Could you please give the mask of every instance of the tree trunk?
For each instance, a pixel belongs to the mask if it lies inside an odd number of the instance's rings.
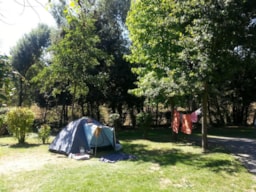
[[[96,108],[95,106],[97,119],[99,121],[101,121],[100,108],[100,103],[96,101]]]
[[[43,113],[43,123],[46,123],[47,119],[47,110],[48,112],[47,108],[48,104],[47,105],[43,110],[44,110]]]
[[[175,107],[174,109],[174,103],[172,98],[170,102],[171,104],[171,121],[170,119],[171,122],[170,127],[172,131],[172,140],[175,142],[179,141],[178,140],[178,134],[177,133],[173,131],[172,126],[174,115],[174,111]]]
[[[214,115],[216,115],[217,123],[223,125],[225,122],[223,116],[224,116],[223,114],[223,110],[221,110],[221,104],[220,104],[221,102],[219,98],[217,97],[219,96],[216,96],[214,97],[215,101],[214,106],[215,104],[216,109],[217,113],[216,111],[217,114]]]
[[[208,91],[206,83],[205,82],[204,89],[202,100],[202,110],[203,116],[202,121],[203,119],[202,124],[202,148],[203,152],[206,152],[208,147],[207,132],[207,99]]]
[[[158,126],[160,124],[159,121],[159,105],[157,102],[156,109],[155,115],[156,113],[155,118],[155,126]]]
[[[75,119],[75,115],[74,111],[75,105],[75,100],[76,90],[77,86],[75,84],[74,87],[74,91],[72,99],[71,109],[71,113],[72,119],[73,121]]]
[[[83,101],[80,103],[81,111],[82,116],[85,116],[84,103]]]
[[[23,84],[21,76],[19,79],[19,90],[20,88],[19,93],[19,97],[18,106],[22,106],[23,98]]]
[[[132,127],[135,128],[136,126],[136,117],[134,113],[134,109],[132,106],[129,110],[129,113],[131,120]]]

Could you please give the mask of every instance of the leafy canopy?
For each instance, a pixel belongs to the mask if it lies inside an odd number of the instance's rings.
[[[131,54],[127,56],[127,59],[135,64],[133,70],[138,76],[138,83],[137,81],[138,88],[131,91],[133,93],[137,95],[144,96],[152,98],[156,98],[162,95],[168,96],[172,96],[177,93],[182,94],[176,82],[179,81],[185,84],[187,83],[178,75],[176,80],[174,75],[183,73],[178,69],[175,68],[180,61],[177,54],[181,51],[181,46],[176,43],[179,37],[180,27],[175,19],[169,15],[173,10],[175,5],[173,1],[169,0],[165,1],[158,0],[154,1],[147,0],[143,1],[132,1],[131,8],[128,14],[128,17],[126,22],[129,32],[129,36],[131,40]]]

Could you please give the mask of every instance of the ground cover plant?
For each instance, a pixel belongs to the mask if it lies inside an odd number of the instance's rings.
[[[97,153],[97,156],[92,156],[90,160],[79,161],[67,158],[66,156],[55,154],[48,152],[48,144],[44,145],[34,137],[29,137],[27,144],[15,144],[15,140],[9,137],[0,138],[0,191],[57,191],[89,191],[107,191],[116,192],[129,191],[133,192],[142,191],[193,191],[202,192],[209,191],[242,192],[246,191],[251,192],[256,190],[255,177],[247,171],[235,157],[226,153],[222,148],[211,148],[209,153],[203,153],[200,147],[196,146],[189,137],[186,142],[171,143],[170,129],[157,129],[148,131],[148,139],[142,139],[141,135],[138,131],[130,130],[119,132],[118,136],[123,147],[123,152],[134,155],[138,158],[131,161],[120,161],[116,163],[104,163],[98,160],[104,154],[112,153],[114,151],[102,151]],[[24,164],[19,167],[19,162]],[[10,165],[15,166],[7,169]]]

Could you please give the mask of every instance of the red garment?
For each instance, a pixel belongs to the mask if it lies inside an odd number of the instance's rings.
[[[182,126],[181,131],[186,134],[191,134],[192,132],[192,125],[191,114],[183,114],[182,117]]]
[[[173,132],[178,133],[180,125],[180,113],[178,111],[174,110],[173,115],[172,124],[172,128]]]

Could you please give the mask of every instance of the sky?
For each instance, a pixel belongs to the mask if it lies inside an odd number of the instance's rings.
[[[52,16],[47,10],[47,6],[48,0],[0,0],[0,54],[9,54],[10,48],[15,46],[18,40],[22,38],[24,34],[28,34],[32,29],[36,28],[39,23],[44,23],[50,26],[56,26],[55,22]]]

